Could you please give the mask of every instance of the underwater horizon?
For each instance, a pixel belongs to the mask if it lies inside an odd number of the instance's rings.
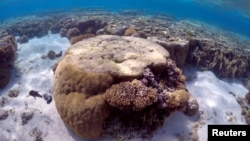
[[[13,18],[31,15],[39,15],[54,12],[61,11],[68,11],[78,9],[82,9],[87,8],[92,9],[98,8],[110,11],[111,12],[118,12],[122,10],[135,10],[143,12],[149,15],[154,14],[158,12],[170,15],[173,19],[180,20],[191,20],[203,22],[230,32],[233,32],[245,36],[250,37],[250,28],[249,7],[250,3],[246,0],[241,0],[236,2],[232,0],[217,1],[199,0],[133,0],[120,0],[119,2],[115,0],[94,0],[90,1],[86,0],[73,0],[75,1],[63,0],[59,1],[53,0],[25,0],[27,1],[19,0],[0,0],[0,22],[8,19]]]

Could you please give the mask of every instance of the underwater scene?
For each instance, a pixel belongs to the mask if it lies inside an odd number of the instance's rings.
[[[250,136],[250,4],[248,0],[119,0],[70,0],[0,0],[0,141],[210,141],[209,125],[218,125],[218,129],[212,131],[212,136],[246,136]],[[226,125],[242,125],[240,132],[232,126],[226,130]],[[223,131],[219,131],[219,125],[224,125]]]

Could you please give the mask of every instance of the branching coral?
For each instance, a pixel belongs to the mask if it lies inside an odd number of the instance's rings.
[[[131,82],[124,82],[114,85],[109,89],[106,91],[106,95],[105,93],[107,103],[112,106],[118,108],[122,110],[124,109],[128,109],[132,110],[137,111],[144,109],[146,107],[151,105],[155,102],[156,102],[157,97],[156,96],[157,92],[156,89],[154,89],[147,87],[140,81],[135,79]]]
[[[242,48],[229,47],[222,43],[217,43],[216,41],[204,39],[200,40],[194,39],[190,41],[190,48],[188,56],[188,61],[190,64],[194,64],[203,68],[204,69],[211,70],[215,72],[218,76],[223,77],[232,77],[230,78],[246,76],[249,66],[249,52],[244,52]]]

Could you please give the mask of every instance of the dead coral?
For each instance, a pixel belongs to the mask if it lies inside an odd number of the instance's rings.
[[[127,109],[131,109],[135,111],[138,111],[143,109],[148,106],[153,104],[156,100],[157,99],[156,95],[157,93],[156,89],[149,88],[144,85],[141,81],[135,79],[131,82],[124,82],[114,85],[109,89],[107,90],[105,95],[107,103],[112,106],[118,108],[122,110]]]

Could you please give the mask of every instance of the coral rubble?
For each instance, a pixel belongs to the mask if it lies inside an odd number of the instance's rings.
[[[173,112],[177,110],[183,112],[187,109],[194,109],[188,101],[194,101],[190,100],[191,96],[185,88],[185,78],[180,69],[176,66],[175,62],[170,59],[168,51],[156,43],[144,39],[133,37],[107,35],[103,35],[92,38],[89,38],[76,43],[69,48],[58,64],[55,70],[55,82],[54,96],[57,109],[64,122],[68,126],[79,135],[88,138],[95,138],[102,135],[115,137],[114,132],[117,132],[117,128],[122,130],[120,134],[127,134],[131,131],[138,133],[136,136],[140,136],[149,135],[163,123],[165,118]],[[188,114],[192,116],[195,112]],[[123,118],[126,114],[126,119]]]

